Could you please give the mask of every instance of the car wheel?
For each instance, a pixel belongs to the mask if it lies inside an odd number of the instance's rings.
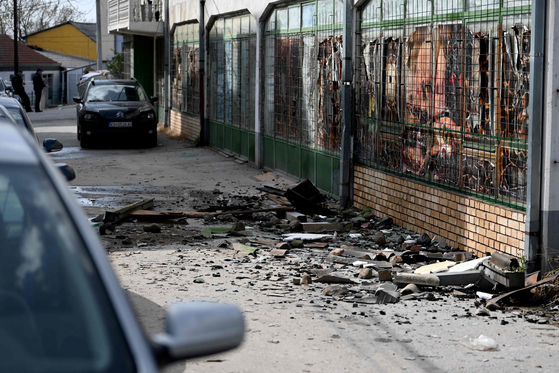
[[[81,140],[81,130],[79,124],[77,127],[77,140]]]
[[[151,135],[148,135],[145,142],[145,146],[149,148],[152,148],[157,146],[157,133],[155,133]]]
[[[81,136],[80,134],[80,147],[84,149],[89,148],[92,146],[93,141],[92,141],[91,137],[85,136]]]

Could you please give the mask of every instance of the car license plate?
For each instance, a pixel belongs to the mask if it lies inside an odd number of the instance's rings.
[[[132,122],[109,122],[109,127],[114,128],[122,128],[131,127],[133,126]]]

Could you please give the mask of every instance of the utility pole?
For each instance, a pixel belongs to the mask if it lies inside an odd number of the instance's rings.
[[[14,77],[17,76],[19,69],[18,46],[18,27],[17,6],[17,0],[13,0],[14,6]]]
[[[97,20],[96,27],[96,40],[97,62],[97,70],[101,70],[102,68],[102,43],[101,12],[101,0],[96,0],[96,16]]]
[[[165,0],[164,21],[164,127],[170,127],[170,101],[171,97],[170,92],[171,92],[170,83],[170,51],[171,47],[170,42],[170,24],[169,19],[170,15],[169,10],[169,0]]]
[[[200,127],[199,144],[202,146],[206,145],[206,135],[207,137],[205,122],[205,92],[204,88],[205,70],[205,20],[204,16],[205,6],[205,0],[200,0],[200,8],[199,31],[199,109]]]

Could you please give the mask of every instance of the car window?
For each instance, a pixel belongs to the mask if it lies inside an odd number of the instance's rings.
[[[16,107],[6,107],[6,109],[11,116],[18,125],[23,128],[27,130],[27,127],[22,113],[20,109]]]
[[[146,95],[142,88],[134,85],[115,84],[113,85],[91,85],[88,92],[87,101],[93,102],[98,101],[146,101],[147,99]]]
[[[0,372],[88,372],[135,372],[133,360],[105,290],[85,247],[54,188],[43,170],[39,166],[5,165],[0,164]]]

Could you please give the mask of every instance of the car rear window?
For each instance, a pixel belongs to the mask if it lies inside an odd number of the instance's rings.
[[[27,130],[27,128],[21,111],[19,108],[9,107],[5,107],[8,112],[12,117],[16,123],[17,124],[22,128]]]
[[[115,84],[111,85],[91,85],[87,96],[87,101],[93,102],[98,101],[147,101],[147,96],[141,87],[133,85]]]
[[[38,166],[6,165],[0,164],[0,372],[70,372],[74,373],[131,372],[135,370],[133,360],[111,304],[86,248],[52,184],[43,169]]]

